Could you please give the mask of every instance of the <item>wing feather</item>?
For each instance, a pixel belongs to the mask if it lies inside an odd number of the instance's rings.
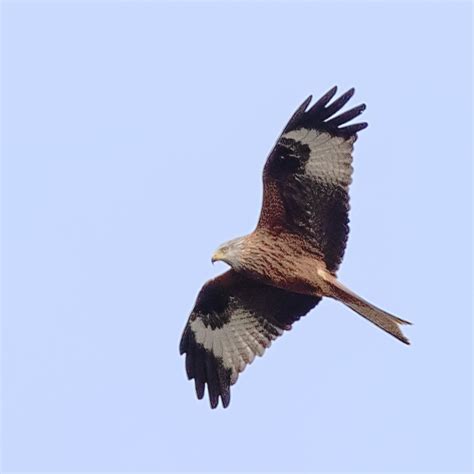
[[[308,111],[309,114],[317,115],[321,110],[322,111],[328,103],[334,96],[337,92],[337,87],[335,86],[331,89],[318,100]]]
[[[300,106],[287,125],[268,158],[263,172],[264,190],[263,203],[258,226],[271,230],[280,229],[299,235],[316,254],[324,260],[328,269],[333,272],[337,271],[345,250],[349,229],[349,196],[348,192],[352,177],[352,157],[353,145],[357,138],[357,132],[367,127],[367,122],[346,125],[365,110],[365,103],[337,115],[354,95],[354,88],[349,90],[333,101],[337,89],[334,87],[306,111],[309,104],[308,99]]]
[[[185,366],[188,378],[195,380],[195,388],[198,399],[203,398],[206,385],[211,407],[215,408],[220,400],[224,408],[230,404],[230,386],[236,382],[240,372],[258,356],[262,356],[273,340],[291,328],[291,324],[305,314],[319,302],[320,298],[292,293],[255,282],[231,270],[205,284],[199,294],[183,333],[180,345],[180,354],[186,354]]]

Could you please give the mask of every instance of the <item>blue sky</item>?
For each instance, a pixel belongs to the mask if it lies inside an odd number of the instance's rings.
[[[2,293],[3,471],[471,471],[472,374],[471,263],[472,6],[468,3],[297,3],[9,2],[2,3]],[[320,95],[334,85],[357,88],[354,103],[366,102],[369,128],[361,133],[355,147],[350,239],[339,275],[343,282],[374,303],[414,323],[406,332],[413,346],[403,346],[336,302],[324,301],[247,369],[233,388],[230,409],[211,411],[207,402],[197,401],[177,351],[180,335],[201,285],[226,267],[209,263],[212,252],[221,242],[253,230],[261,202],[261,171],[267,154],[293,110],[308,94]]]

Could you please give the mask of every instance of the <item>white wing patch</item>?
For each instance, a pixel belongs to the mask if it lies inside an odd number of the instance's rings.
[[[272,341],[283,333],[283,329],[267,321],[257,317],[251,312],[236,305],[231,311],[230,319],[220,328],[213,329],[209,326],[206,326],[201,318],[197,318],[190,322],[190,328],[193,332],[197,344],[201,345],[215,356],[221,359],[225,369],[231,369],[231,385],[237,381],[239,373],[243,371],[248,364],[252,363],[256,355],[262,356],[266,348],[270,346]]]
[[[332,136],[328,133],[312,129],[300,128],[300,129],[291,131],[283,135],[282,138],[292,139],[308,146],[310,150],[310,156],[305,166],[305,172],[309,175],[330,184],[337,184],[345,188],[349,186],[352,180],[351,176],[353,171],[352,164],[352,153],[355,136],[349,139],[345,139],[341,137]]]

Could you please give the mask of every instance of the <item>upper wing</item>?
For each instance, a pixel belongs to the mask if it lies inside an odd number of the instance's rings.
[[[292,293],[253,281],[229,269],[229,271],[206,283],[201,290],[183,333],[180,345],[180,354],[186,353],[186,369],[189,380],[194,378],[197,398],[203,398],[205,385],[207,385],[211,407],[216,408],[220,396],[223,406],[227,407],[230,401],[230,386],[236,382],[239,374],[257,355],[261,356],[274,339],[291,328],[291,324],[304,315],[319,302],[321,298]]]
[[[353,144],[357,137],[357,132],[367,127],[367,122],[341,126],[359,115],[365,108],[364,104],[355,107],[344,113],[334,116],[347,103],[354,93],[354,88],[348,91],[329,105],[337,90],[335,86],[310,108],[306,110],[311,100],[311,96],[299,107],[286,126],[266,162],[263,175],[264,187],[263,205],[258,226],[275,229],[282,228],[288,231],[301,235],[314,251],[322,257],[330,271],[336,271],[343,257],[349,231],[348,223],[349,201],[348,189],[351,182]]]

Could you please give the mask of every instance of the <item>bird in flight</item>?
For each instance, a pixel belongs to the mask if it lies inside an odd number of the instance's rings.
[[[365,103],[342,113],[338,113],[355,93],[353,88],[332,101],[337,91],[335,86],[310,107],[312,96],[308,97],[291,117],[267,159],[263,172],[263,202],[258,223],[254,231],[247,235],[226,242],[217,249],[211,261],[224,261],[231,269],[206,283],[200,291],[181,338],[180,353],[186,354],[185,363],[188,379],[194,379],[197,398],[203,399],[206,384],[211,407],[217,407],[220,399],[224,408],[230,404],[230,386],[236,383],[239,374],[279,336],[321,301],[322,296],[338,300],[366,319],[404,343],[410,344],[399,327],[409,323],[373,305],[353,292],[338,281],[336,274],[343,257],[349,232],[349,188],[353,169],[351,165],[353,146],[359,132],[367,127],[367,123],[346,124],[364,111]]]

